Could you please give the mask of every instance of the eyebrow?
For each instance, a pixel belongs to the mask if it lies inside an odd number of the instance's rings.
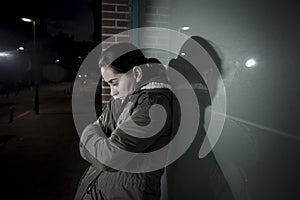
[[[107,83],[111,83],[119,78],[112,78],[114,79],[109,79],[111,80],[107,81]]]

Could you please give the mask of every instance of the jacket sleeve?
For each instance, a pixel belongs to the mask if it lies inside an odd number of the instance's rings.
[[[108,138],[101,132],[101,128],[95,124],[88,126],[84,132],[82,142],[85,154],[89,157],[92,162],[104,170],[108,170],[107,166],[116,169],[122,169],[139,153],[146,153],[150,148],[148,147],[155,146],[159,138],[165,135],[170,136],[171,120],[171,104],[168,98],[163,95],[145,93],[140,96],[135,105],[133,105],[129,111],[128,117],[123,119]]]
[[[100,117],[93,123],[88,125],[83,131],[80,138],[79,147],[80,153],[83,159],[84,159],[92,164],[95,163],[95,158],[87,151],[85,147],[85,143],[92,137],[90,136],[96,135],[100,138],[105,138],[110,137],[115,125],[115,120],[113,116],[112,109],[117,109],[115,108],[118,104],[115,105],[115,102],[112,100],[105,106]],[[105,169],[107,167],[103,165],[104,166],[100,166],[101,169]]]
[[[98,124],[101,128],[107,137],[110,137],[112,132],[115,128],[116,124],[116,120],[119,114],[118,115],[120,108],[120,102],[114,99],[108,102],[104,108],[101,115],[95,123],[94,121],[94,124]]]

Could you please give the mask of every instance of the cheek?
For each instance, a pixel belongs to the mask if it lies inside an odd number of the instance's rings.
[[[128,80],[127,85],[127,91],[129,92],[133,92],[135,88],[135,82],[132,80]]]
[[[120,82],[118,87],[116,87],[116,89],[118,92],[120,96],[126,95],[127,91],[127,89],[126,85],[123,85],[125,84]]]
[[[122,88],[120,88],[122,92],[122,93],[126,93],[126,94],[130,92],[130,85],[126,84],[127,85],[122,85]]]
[[[127,92],[129,87],[129,83],[127,79],[123,79],[123,80],[119,82],[119,91],[122,92]]]

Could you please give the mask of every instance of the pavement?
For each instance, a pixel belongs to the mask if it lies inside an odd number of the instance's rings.
[[[0,200],[24,199],[37,200],[73,200],[79,180],[89,164],[81,158],[78,147],[79,138],[73,120],[71,104],[71,94],[64,94],[72,83],[60,83],[40,87],[40,114],[36,115],[32,109],[33,105],[34,89],[21,90],[17,95],[12,93],[7,98],[5,94],[0,95],[0,168],[1,172],[0,191]],[[237,128],[237,123],[227,122],[224,127],[222,138],[215,148],[215,152],[222,152],[220,160],[224,160],[223,170],[227,172],[231,186],[239,192],[239,182],[235,180],[236,176],[235,172],[231,172],[232,168],[226,168],[226,163],[236,164],[247,176],[247,186],[252,197],[247,199],[300,199],[299,187],[300,183],[299,141],[291,138],[276,134],[270,134],[271,132],[256,126],[247,126],[247,131],[243,128]],[[10,110],[13,106],[13,121],[9,124]],[[84,120],[86,110],[77,111]],[[85,99],[84,90],[77,93]],[[247,140],[250,135],[252,140]]]
[[[71,85],[71,83],[60,83],[40,87],[40,114],[37,116],[33,110],[33,102],[34,90],[23,90],[18,94],[10,94],[7,99],[6,95],[0,95],[0,159],[1,181],[0,189],[1,193],[0,199],[35,199],[42,200],[46,199],[65,200],[74,199],[74,197],[79,180],[84,171],[88,165],[80,156],[78,146],[79,138],[74,125],[71,106],[71,94],[64,93]],[[13,106],[13,121],[9,124],[10,114],[10,110]]]

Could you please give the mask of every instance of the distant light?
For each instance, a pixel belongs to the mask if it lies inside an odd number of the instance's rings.
[[[81,56],[78,56],[78,59],[81,59]]]
[[[22,46],[21,46],[20,47],[19,46],[17,50],[19,51],[22,51],[26,49]]]
[[[245,66],[250,68],[251,67],[255,66],[256,65],[256,61],[254,59],[250,59],[246,61]]]
[[[186,31],[190,29],[190,27],[188,26],[184,26],[180,28],[182,29],[180,30]]]
[[[78,75],[79,78],[81,78],[81,75]]]
[[[21,18],[22,21],[27,22],[33,22],[34,20],[27,18]]]
[[[88,75],[84,75],[85,79],[87,76]]]
[[[184,56],[187,55],[183,52],[179,54],[182,56]]]
[[[55,62],[58,63],[61,61],[58,59],[56,59]]]
[[[0,52],[0,57],[8,57],[9,55],[9,53],[1,52]]]

